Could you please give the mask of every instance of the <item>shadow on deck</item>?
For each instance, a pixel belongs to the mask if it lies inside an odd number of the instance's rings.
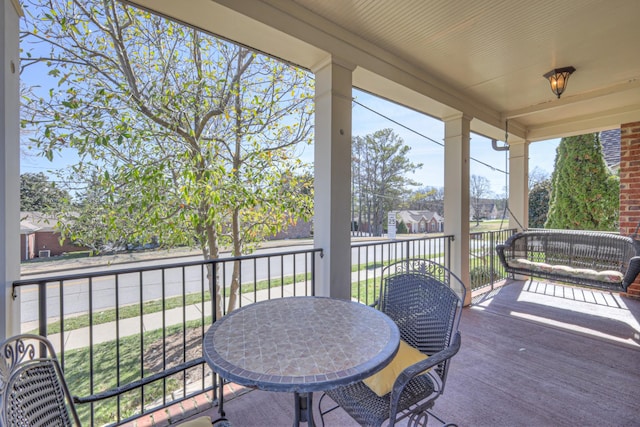
[[[461,323],[462,347],[458,355],[453,359],[445,392],[435,405],[434,412],[444,420],[463,426],[640,426],[640,301],[622,298],[618,294],[538,282],[513,281],[476,300],[474,305],[464,309]],[[252,391],[224,403],[226,415],[233,426],[290,426],[293,419],[293,397],[289,394]],[[324,418],[326,426],[351,426],[356,424],[343,412],[338,409]],[[217,408],[205,412],[215,418]],[[439,425],[433,418],[428,425]]]

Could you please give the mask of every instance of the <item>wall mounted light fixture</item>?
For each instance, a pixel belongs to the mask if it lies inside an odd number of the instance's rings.
[[[548,79],[550,83],[552,92],[557,95],[558,100],[564,91],[565,91],[569,77],[575,70],[574,66],[570,66],[566,67],[554,69],[543,75]]]

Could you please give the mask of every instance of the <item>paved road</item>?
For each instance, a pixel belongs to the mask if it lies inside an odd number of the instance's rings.
[[[167,264],[199,261],[203,258],[196,251],[184,251],[126,254],[110,258],[85,258],[65,261],[60,264],[51,262],[30,264],[23,271],[23,278],[33,279],[58,275],[85,274],[89,272],[105,272],[125,269],[157,266],[159,268],[151,271],[96,277],[90,281],[85,278],[64,281],[64,297],[61,301],[59,283],[54,282],[47,284],[47,317],[57,317],[62,312],[69,314],[88,312],[90,306],[95,311],[151,300],[161,299],[201,291],[206,284],[206,269],[200,266],[166,269],[160,269]],[[262,280],[301,273],[311,269],[310,257],[300,254],[293,256],[274,256],[243,262],[241,269],[241,282],[249,285]],[[444,252],[433,242],[429,242],[428,247],[419,248],[404,242],[389,246],[389,240],[384,240],[385,245],[379,244],[380,239],[367,239],[371,246],[352,249],[352,264],[363,264],[391,259],[417,252]],[[36,286],[21,289],[22,305],[22,323],[38,320],[38,294]],[[260,255],[277,254],[289,251],[306,250],[313,248],[311,241],[283,241],[270,243],[270,247],[260,249],[254,253]],[[229,284],[233,265],[227,262],[220,274],[223,281]],[[165,253],[163,258],[147,259]],[[55,266],[64,270],[53,271]]]
[[[144,267],[159,267],[150,271],[97,277],[90,280],[84,278],[64,281],[64,299],[60,299],[60,282],[52,282],[47,285],[47,317],[57,317],[61,311],[68,314],[88,312],[90,306],[96,311],[145,301],[172,297],[201,291],[206,284],[207,270],[201,265],[167,269],[160,268],[169,264],[201,261],[203,256],[193,254],[184,256],[91,266],[83,265],[78,268],[73,268],[73,264],[67,264],[66,270],[43,272],[23,275],[24,279],[30,280],[62,275],[86,274],[92,272],[111,272],[128,269],[138,269]],[[242,263],[241,279],[243,283],[265,280],[270,276],[275,277],[291,274],[296,266],[296,272],[301,272],[304,267],[304,255],[300,254],[295,256],[264,258]],[[36,286],[21,288],[21,300],[22,322],[31,322],[38,319],[38,291]],[[284,251],[310,249],[312,245],[268,248],[256,251],[256,255],[265,255],[279,253]],[[232,263],[225,263],[225,268],[220,274],[222,279],[228,282],[233,268]]]

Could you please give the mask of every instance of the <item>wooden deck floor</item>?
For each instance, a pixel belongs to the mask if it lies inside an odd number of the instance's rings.
[[[446,421],[462,426],[640,426],[640,302],[620,297],[616,294],[555,285],[539,282],[521,282],[515,281],[483,297],[472,306],[464,310],[461,324],[462,348],[452,363],[446,390],[434,407],[434,412]],[[290,426],[293,418],[293,397],[287,394],[252,391],[225,403],[226,415],[233,426]],[[325,426],[351,426],[355,424],[343,411],[337,410],[325,417]],[[432,418],[429,425],[439,425]]]

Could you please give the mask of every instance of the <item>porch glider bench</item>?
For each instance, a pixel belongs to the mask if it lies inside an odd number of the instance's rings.
[[[633,282],[640,271],[640,243],[631,237],[604,232],[565,230],[540,230],[522,231],[513,235],[502,244],[497,245],[496,249],[501,263],[508,273],[532,276],[587,286],[623,291]]]

